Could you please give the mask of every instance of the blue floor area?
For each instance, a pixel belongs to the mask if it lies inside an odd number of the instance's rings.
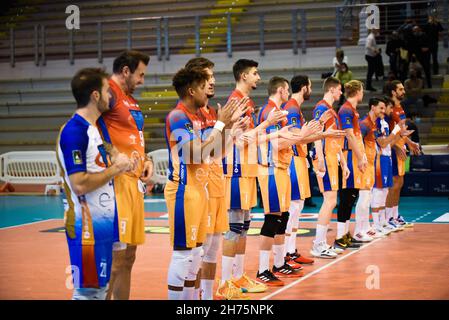
[[[0,228],[8,227],[50,219],[63,219],[63,206],[60,197],[38,196],[0,196]],[[449,199],[446,197],[402,197],[400,204],[400,213],[409,221],[414,221],[422,223],[428,223],[432,222],[439,217],[449,212]],[[165,201],[162,195],[158,195],[145,198],[145,211],[150,212],[167,213]],[[322,197],[314,197],[313,200],[317,205],[315,208],[305,207],[303,213],[317,213],[322,202]],[[252,212],[259,213],[263,212],[261,208],[255,208]]]

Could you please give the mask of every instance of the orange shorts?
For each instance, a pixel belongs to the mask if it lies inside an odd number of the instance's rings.
[[[243,210],[250,210],[257,205],[257,192],[256,177],[226,177],[225,188],[226,210],[232,209]]]
[[[192,248],[196,247],[198,243],[204,243],[207,233],[208,211],[208,205],[206,189],[204,187],[193,185],[184,185],[172,181],[168,181],[164,191],[164,195],[167,205],[168,210],[171,246],[185,248]]]
[[[228,231],[229,229],[228,213],[227,212],[225,198],[223,197],[212,197],[208,199],[208,217],[207,230],[207,234],[222,233]]]
[[[307,163],[307,158],[298,156],[293,156],[292,161],[289,168],[290,172],[291,188],[291,200],[303,200],[310,197],[311,195],[309,176],[308,168]]]
[[[138,184],[140,179],[123,174],[114,178],[114,187],[117,205],[118,221],[118,227],[120,242],[132,245],[144,244],[145,240],[144,204],[144,194],[139,189]]]
[[[265,215],[266,214],[273,213],[287,212],[290,208],[291,196],[291,184],[288,170],[274,167],[270,167],[260,166],[258,179],[260,187]]]
[[[337,156],[335,155],[329,156],[325,154],[325,163],[326,171],[324,177],[319,177],[317,174],[317,180],[321,194],[327,191],[338,191],[339,187],[339,182],[338,169],[339,165]],[[318,159],[314,159],[312,164],[316,170],[318,163]]]

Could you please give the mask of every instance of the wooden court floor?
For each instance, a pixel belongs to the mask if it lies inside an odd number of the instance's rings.
[[[390,300],[413,299],[449,299],[449,224],[423,223],[373,242],[358,251],[347,251],[334,260],[317,260],[313,266],[304,266],[305,276],[294,280],[285,279],[286,287],[269,289],[266,293],[250,295],[252,299],[309,300],[322,299],[386,299]],[[41,232],[63,227],[63,222],[60,218],[0,230],[0,299],[71,299],[71,290],[65,286],[71,281],[66,272],[69,261],[64,232]],[[170,251],[168,234],[146,234],[146,243],[138,248],[137,257],[132,276],[131,299],[166,299],[166,279],[170,256]],[[246,259],[246,273],[255,278],[258,264],[258,236],[249,236]],[[308,256],[312,237],[297,237],[297,244],[301,252]],[[301,222],[300,227],[313,230],[316,226],[314,222]],[[151,226],[165,226],[167,221],[147,221]],[[328,237],[328,242],[335,237],[335,230],[330,230]],[[254,227],[260,226],[260,222],[254,222]],[[220,274],[220,263],[216,274]],[[330,227],[336,229],[334,223]]]

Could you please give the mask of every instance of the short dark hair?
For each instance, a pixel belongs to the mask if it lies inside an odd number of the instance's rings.
[[[184,67],[188,69],[196,67],[203,69],[207,69],[206,68],[212,69],[214,67],[214,63],[208,59],[203,57],[199,57],[197,58],[193,58],[188,61]]]
[[[190,87],[194,87],[208,80],[209,76],[203,68],[199,68],[195,67],[190,69],[184,68],[180,69],[174,76],[172,80],[172,84],[174,87],[178,95],[181,99],[187,96],[187,91]]]
[[[389,97],[387,96],[383,96],[383,100],[384,100],[386,105],[390,104],[390,105],[394,106],[395,104],[393,100]]]
[[[127,65],[131,73],[134,73],[138,66],[140,61],[146,65],[148,65],[150,58],[149,56],[139,51],[133,50],[127,50],[122,52],[119,56],[114,59],[113,66],[113,73],[117,74],[121,73],[124,67]]]
[[[308,86],[309,84],[309,77],[305,75],[296,75],[291,79],[290,83],[292,91],[292,93],[298,93],[304,87]]]
[[[277,89],[280,87],[282,87],[289,83],[288,80],[282,77],[277,76],[273,76],[269,81],[267,89],[268,91],[268,95],[270,95],[270,96],[276,93]]]
[[[370,109],[372,106],[376,106],[380,103],[385,103],[385,100],[381,99],[383,98],[374,97],[369,99],[369,103],[368,104]]]
[[[387,82],[384,87],[384,94],[391,98],[393,97],[392,92],[396,90],[398,85],[401,84],[401,81],[397,80],[392,80],[394,81]]]
[[[253,60],[245,59],[238,59],[233,66],[233,73],[235,80],[235,81],[239,81],[243,73],[249,71],[247,70],[253,67],[257,68],[259,63]]]
[[[77,103],[77,108],[82,108],[86,106],[90,101],[90,97],[93,91],[97,91],[101,94],[103,86],[103,79],[108,79],[109,75],[101,68],[85,68],[78,71],[74,76],[71,81],[71,85],[72,93]]]
[[[323,84],[323,88],[324,92],[328,92],[330,89],[331,88],[336,87],[341,84],[340,80],[334,77],[330,77],[326,78]]]

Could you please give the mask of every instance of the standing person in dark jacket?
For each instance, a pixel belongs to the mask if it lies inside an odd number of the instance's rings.
[[[397,31],[393,31],[389,40],[386,45],[386,53],[388,57],[389,55],[390,70],[394,73],[397,78],[398,75],[398,67],[400,55],[400,48],[403,42],[399,39],[399,35]]]
[[[417,59],[421,64],[423,68],[425,75],[427,86],[428,88],[432,88],[432,84],[430,70],[430,45],[429,40],[426,35],[418,25],[413,28],[413,41],[411,49],[411,53],[416,55]]]
[[[433,75],[439,74],[438,53],[438,46],[439,34],[444,30],[440,22],[436,18],[435,16],[431,15],[428,18],[428,22],[424,25],[423,29],[425,34],[426,35],[430,45],[430,54],[432,59]]]

